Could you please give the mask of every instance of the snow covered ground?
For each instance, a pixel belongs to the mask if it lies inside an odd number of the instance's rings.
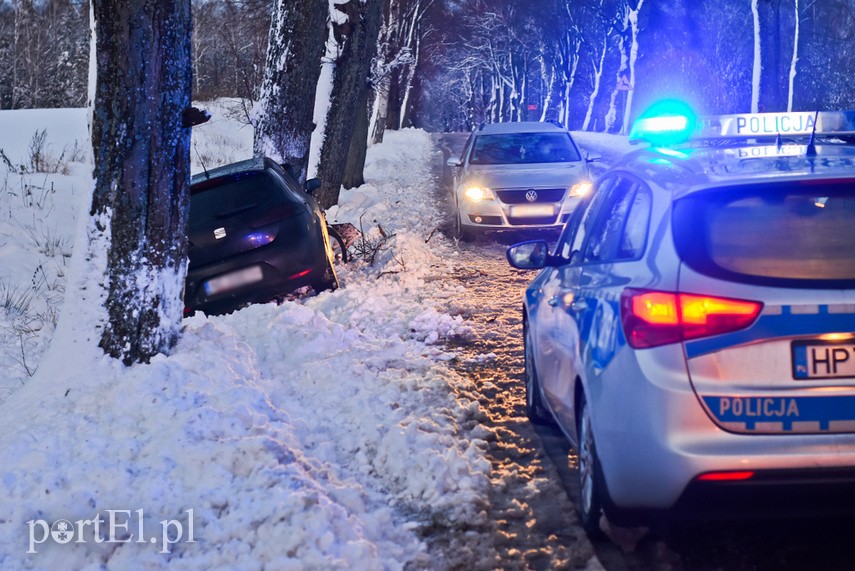
[[[477,527],[483,518],[490,465],[484,458],[480,406],[469,397],[468,381],[448,369],[441,341],[472,332],[447,301],[436,279],[453,269],[454,247],[433,231],[440,216],[430,199],[432,147],[427,133],[413,130],[388,134],[386,143],[371,150],[364,188],[346,193],[329,218],[363,227],[366,236],[359,249],[373,254],[374,264],[356,260],[340,272],[346,288],[277,306],[253,306],[230,316],[190,318],[174,354],[128,369],[103,356],[95,346],[97,319],[81,313],[74,297],[61,309],[65,290],[77,297],[86,281],[84,262],[70,258],[78,220],[84,219],[91,185],[88,153],[67,154],[87,140],[85,113],[81,110],[0,112],[0,150],[0,250],[0,449],[0,567],[4,569],[290,569],[311,568],[394,569],[409,563],[430,567],[421,531],[438,526]],[[194,165],[210,166],[248,157],[251,131],[214,106],[215,120],[194,133]],[[54,156],[57,168],[32,168],[28,140],[38,130],[48,130],[42,152]]]
[[[473,531],[484,525],[490,467],[484,453],[487,430],[469,381],[450,370],[444,341],[474,335],[455,304],[464,285],[447,277],[461,270],[456,246],[436,230],[442,216],[433,200],[430,137],[421,131],[388,132],[385,144],[370,149],[364,187],[343,192],[340,205],[327,212],[331,222],[350,222],[363,231],[354,262],[338,269],[345,288],[277,305],[253,306],[229,316],[186,319],[182,339],[172,355],[127,369],[97,350],[97,311],[88,306],[102,288],[88,281],[88,261],[71,256],[87,218],[92,171],[85,110],[0,111],[0,397],[0,567],[4,569],[391,569],[433,566],[424,538],[439,527]],[[237,102],[222,101],[205,105],[215,113],[211,122],[193,130],[193,172],[249,157],[253,135]],[[614,142],[591,140],[591,148]]]

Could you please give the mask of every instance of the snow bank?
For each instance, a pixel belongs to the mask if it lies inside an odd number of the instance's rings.
[[[616,162],[626,154],[640,148],[639,146],[630,144],[627,136],[602,133],[575,131],[571,133],[578,145],[588,151],[602,155],[602,162],[604,166],[610,165]]]
[[[443,287],[425,287],[449,269],[453,255],[444,241],[430,239],[440,215],[431,203],[430,140],[426,133],[411,130],[390,135],[386,144],[370,149],[366,187],[343,194],[342,203],[330,216],[366,229],[361,249],[374,262],[354,261],[340,272],[347,287],[304,300],[248,308],[227,317],[186,319],[183,337],[171,356],[155,358],[151,364],[125,368],[104,356],[78,333],[97,327],[93,316],[75,315],[75,328],[60,327],[44,363],[30,380],[0,369],[2,383],[24,385],[0,405],[0,569],[294,569],[311,568],[398,569],[407,565],[430,566],[419,532],[437,525],[469,528],[483,523],[489,468],[483,442],[471,436],[483,415],[463,379],[443,365],[451,357],[435,344],[450,337],[472,335],[468,325],[447,306]],[[248,156],[251,137],[217,108],[213,124],[193,138],[210,160],[224,163]],[[28,270],[6,272],[29,254],[17,240],[12,248],[0,249],[1,278],[20,285]],[[98,543],[92,521],[112,516],[120,523],[115,541]],[[55,536],[37,544],[52,523],[59,532],[60,520],[68,520],[75,541],[63,545]],[[86,202],[86,192],[72,191],[69,180],[51,176],[60,195]],[[45,214],[45,224],[53,223],[58,207]],[[5,146],[8,133],[0,133],[0,149]],[[18,112],[2,112],[2,121]]]

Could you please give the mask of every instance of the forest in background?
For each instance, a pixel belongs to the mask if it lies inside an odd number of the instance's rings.
[[[687,100],[701,113],[855,108],[855,92],[850,85],[855,65],[855,0],[482,0],[385,0],[378,44],[369,81],[374,93],[368,100],[375,140],[381,138],[383,129],[413,125],[433,130],[467,130],[480,123],[526,119],[558,119],[574,129],[618,132],[652,101],[670,96]],[[78,0],[4,0],[0,2],[0,108],[78,107],[86,104],[89,39],[89,2]],[[197,101],[232,96],[256,101],[263,78],[273,0],[193,0],[193,91]]]

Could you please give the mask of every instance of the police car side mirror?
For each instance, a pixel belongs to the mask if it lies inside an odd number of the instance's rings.
[[[321,180],[318,178],[314,178],[306,181],[305,187],[307,193],[311,195],[315,191],[321,187]]]
[[[587,163],[597,162],[602,160],[602,156],[600,154],[594,153],[586,153],[586,159],[585,159]]]
[[[459,158],[452,158],[454,157],[447,159],[446,164],[449,167],[454,168],[461,167],[463,163],[462,162]]]
[[[519,243],[511,246],[507,249],[506,254],[507,259],[511,266],[518,269],[527,270],[535,270],[550,266],[555,264],[555,258],[549,255],[549,247],[547,242],[543,240],[537,240]]]

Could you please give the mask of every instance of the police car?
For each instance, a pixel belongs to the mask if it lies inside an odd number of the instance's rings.
[[[853,511],[855,482],[855,144],[855,112],[786,113],[695,118],[684,106],[647,113],[635,124],[631,138],[650,145],[626,156],[597,181],[595,189],[572,215],[551,253],[543,240],[510,246],[507,258],[515,268],[542,270],[525,292],[523,307],[527,412],[532,421],[555,422],[576,445],[579,456],[580,496],[578,507],[584,528],[597,534],[602,511],[616,524],[638,524],[660,517]]]

